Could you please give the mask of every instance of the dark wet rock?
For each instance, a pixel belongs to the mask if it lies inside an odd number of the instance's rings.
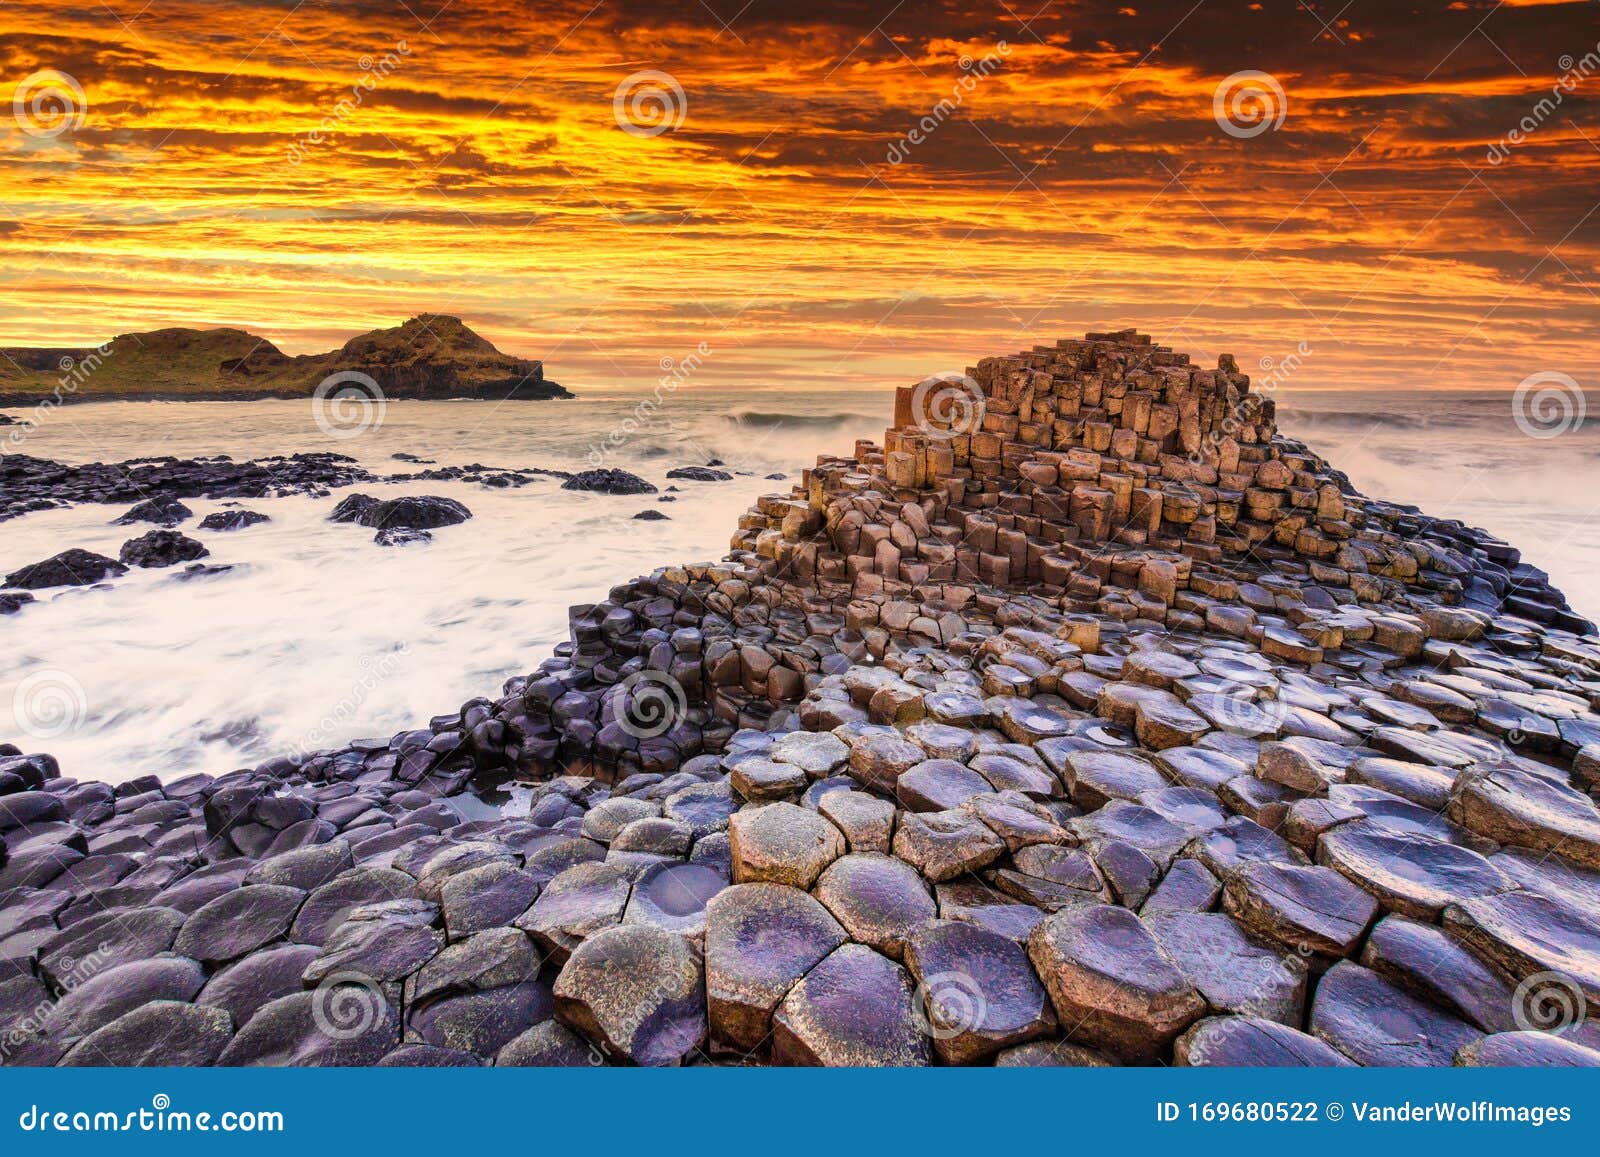
[[[61,1059],[62,1066],[194,1067],[216,1064],[232,1038],[232,1023],[225,1011],[171,1000],[155,1000],[129,1012],[86,1036]]]
[[[553,878],[526,912],[515,921],[517,927],[531,934],[545,953],[558,963],[564,961],[588,937],[621,921],[631,890],[627,877],[615,867],[604,863],[591,862],[573,865]]]
[[[224,1066],[313,1066],[326,1067],[375,1065],[400,1042],[400,1015],[376,988],[360,983],[327,986],[278,998],[261,1007],[246,1025],[241,1027],[216,1062]]]
[[[174,527],[193,516],[193,511],[175,498],[163,495],[158,495],[135,505],[113,521],[112,525],[130,525],[138,523],[147,523],[166,528]]]
[[[908,937],[904,960],[916,983],[926,1029],[939,1056],[948,1064],[978,1064],[1005,1048],[1051,1034],[1055,1028],[1055,1015],[1045,990],[1030,965],[1026,952],[1015,940],[972,923],[945,920],[928,922]]]
[[[415,880],[407,874],[386,868],[355,867],[341,873],[333,879],[315,888],[306,899],[296,916],[289,937],[298,944],[321,945],[351,911],[364,905],[392,900],[415,898]]]
[[[271,942],[285,937],[306,894],[300,888],[263,884],[243,887],[210,901],[188,918],[173,945],[174,951],[209,964],[218,964],[237,959]]]
[[[792,986],[814,966],[848,939],[848,934],[818,901],[801,891],[776,884],[738,884],[719,893],[707,906],[705,949],[706,978],[712,1045],[746,1054],[756,1050],[769,1039],[772,1012]]]
[[[670,479],[703,482],[731,481],[733,475],[726,471],[704,466],[689,466],[670,469],[665,476]]]
[[[174,530],[153,530],[139,537],[125,542],[120,549],[119,557],[122,564],[144,568],[162,568],[188,562],[207,556],[209,552],[203,544]]]
[[[1309,1021],[1310,1032],[1360,1064],[1391,1066],[1450,1066],[1457,1050],[1479,1039],[1483,1034],[1474,1027],[1411,996],[1376,973],[1350,961],[1340,961],[1318,983]]]
[[[221,1008],[229,1014],[236,1026],[248,1023],[258,1010],[272,1001],[302,989],[302,975],[319,953],[318,947],[301,944],[282,944],[255,952],[217,972],[194,999],[199,1004]]]
[[[1468,1067],[1600,1067],[1600,1052],[1548,1032],[1538,1031],[1513,1031],[1487,1036],[1467,1044],[1457,1050],[1455,1065]]]
[[[774,1063],[791,1065],[862,1066],[917,1066],[931,1063],[930,1042],[914,1002],[915,989],[909,973],[897,963],[863,945],[849,943],[834,950],[788,991],[773,1015],[772,1051]]]
[[[496,1055],[494,1064],[503,1067],[583,1067],[604,1063],[604,1056],[599,1050],[556,1020],[546,1020],[516,1037],[503,1046]]]
[[[583,491],[614,495],[630,495],[656,493],[658,488],[643,479],[626,471],[615,469],[596,469],[577,473],[563,483],[562,490]]]
[[[541,890],[534,878],[508,861],[494,861],[452,876],[441,889],[441,905],[447,933],[454,940],[493,928],[508,925],[529,908]]]
[[[267,515],[251,510],[223,510],[207,515],[199,524],[199,529],[223,532],[231,532],[247,528],[251,526],[271,521]]]
[[[3,584],[8,587],[32,590],[63,586],[79,586],[88,585],[125,574],[128,568],[116,560],[85,550],[73,548],[37,563],[26,566],[7,575]]]
[[[555,983],[556,1013],[563,1022],[601,1048],[609,1060],[644,1065],[678,1064],[699,1051],[705,1042],[707,1028],[704,978],[699,957],[685,938],[641,923],[608,928],[586,939],[568,959]]]
[[[1221,1016],[1204,1018],[1187,1030],[1174,1043],[1174,1061],[1179,1066],[1251,1067],[1352,1067],[1354,1062],[1321,1040],[1276,1021],[1252,1016]]]
[[[1108,904],[1064,909],[1038,926],[1028,940],[1028,955],[1047,988],[1066,1037],[1132,1062],[1150,1063],[1162,1057],[1175,1036],[1207,1010],[1204,997],[1160,949],[1159,943],[1134,913]]]

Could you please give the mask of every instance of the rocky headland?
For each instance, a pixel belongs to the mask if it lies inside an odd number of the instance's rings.
[[[174,328],[120,335],[99,348],[0,348],[0,407],[112,400],[248,400],[309,397],[328,379],[343,376],[342,385],[368,378],[386,399],[440,399],[539,400],[571,397],[570,391],[545,379],[542,362],[508,356],[452,315],[422,314],[395,328],[376,330],[354,337],[337,350],[315,355],[288,356],[266,339],[235,328],[208,329]]]
[[[1207,370],[1131,331],[1059,342],[902,390],[886,441],[820,460],[788,493],[763,498],[740,520],[724,561],[662,568],[571,612],[571,639],[531,673],[403,733],[212,776],[106,784],[66,777],[50,755],[0,747],[0,1057],[13,1064],[1523,1065],[1600,1064],[1600,639],[1515,548],[1477,529],[1363,496],[1309,448],[1276,432],[1273,409],[1227,356]],[[384,529],[368,496],[346,513]]]

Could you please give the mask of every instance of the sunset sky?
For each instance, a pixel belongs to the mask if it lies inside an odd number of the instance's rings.
[[[637,386],[705,342],[703,381],[754,386],[885,385],[1092,328],[1135,326],[1209,360],[1225,349],[1251,364],[1305,347],[1295,386],[1509,388],[1538,370],[1593,377],[1600,346],[1600,3],[1342,1],[867,3],[700,0],[559,3],[115,0],[105,5],[12,0],[0,5],[0,90],[14,102],[0,126],[0,344],[83,344],[162,325],[240,325],[304,353],[423,311],[457,314],[507,351],[545,358],[549,376],[575,387]],[[676,83],[665,126],[614,99],[628,77],[648,70]],[[1247,100],[1233,123],[1213,109],[1223,80],[1246,69],[1269,75],[1252,82],[1274,107]],[[1526,117],[1525,140],[1503,144]]]

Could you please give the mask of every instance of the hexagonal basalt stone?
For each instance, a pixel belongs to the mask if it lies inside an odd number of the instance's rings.
[[[866,1066],[912,1066],[930,1064],[929,1040],[913,1004],[913,986],[909,974],[899,965],[862,944],[846,944],[833,951],[788,991],[773,1016],[773,1061],[781,1065]]]
[[[814,894],[855,939],[897,960],[902,957],[906,936],[937,914],[936,903],[916,870],[895,857],[869,853],[846,855],[825,869],[817,883]]]
[[[878,852],[887,854],[890,850],[895,820],[894,804],[860,791],[830,791],[818,799],[817,811],[836,825],[845,836],[849,851],[856,853]]]
[[[917,983],[927,1030],[940,1057],[948,1064],[977,1064],[1003,1049],[1053,1033],[1056,1024],[1053,1008],[1022,947],[1014,940],[971,923],[935,920],[920,927],[906,942],[906,964]]]
[[[949,810],[936,812],[903,814],[893,842],[894,855],[913,865],[932,883],[943,882],[988,866],[1005,854],[1005,844],[975,815],[964,810]]]
[[[1351,955],[1379,911],[1377,901],[1332,870],[1321,867],[1297,867],[1255,862],[1230,875],[1224,887],[1224,910],[1252,933],[1325,963]]]
[[[1526,891],[1516,891],[1454,903],[1444,911],[1444,930],[1500,973],[1518,981],[1542,973],[1555,973],[1569,985],[1578,986],[1590,1008],[1600,1008],[1600,926],[1580,912],[1543,895]]]
[[[208,1066],[217,1063],[232,1038],[232,1020],[225,1011],[172,1000],[155,1000],[129,1012],[87,1035],[60,1060],[61,1066],[180,1067]]]
[[[705,929],[707,904],[729,884],[727,876],[715,868],[703,864],[671,862],[655,865],[644,870],[635,881],[623,918],[624,923],[644,923],[697,940],[701,938]]]
[[[1319,1039],[1272,1020],[1251,1016],[1213,1016],[1199,1021],[1180,1036],[1174,1045],[1174,1063],[1181,1066],[1248,1067],[1352,1067],[1354,1062]]]
[[[374,1065],[400,1042],[400,1015],[378,990],[360,983],[330,985],[285,996],[264,1005],[237,1033],[216,1062],[222,1066],[308,1066],[333,1067]]]
[[[735,881],[739,883],[772,882],[808,890],[826,867],[845,852],[844,838],[837,828],[816,813],[796,805],[778,802],[742,810],[733,816],[729,828]]]
[[[927,812],[956,808],[978,795],[993,795],[994,789],[984,776],[960,763],[945,758],[922,761],[901,774],[895,786],[895,794],[900,803],[914,811]]]
[[[351,911],[368,904],[415,898],[415,879],[406,873],[387,868],[357,867],[320,886],[308,896],[296,916],[290,932],[290,939],[296,943],[321,945]]]
[[[1058,1018],[1068,1038],[1105,1051],[1132,1063],[1152,1063],[1163,1058],[1174,1037],[1206,1011],[1206,1001],[1178,968],[1163,954],[1155,938],[1134,913],[1109,904],[1064,909],[1038,926],[1029,939],[1028,955],[1048,990]]]
[[[1514,1031],[1487,1036],[1458,1048],[1454,1064],[1466,1067],[1600,1067],[1600,1052],[1548,1032],[1536,1031]]]
[[[1249,940],[1234,920],[1220,913],[1167,913],[1144,916],[1144,921],[1170,960],[1192,981],[1214,1013],[1235,1013],[1295,1025],[1301,1024],[1305,999],[1307,967],[1297,955],[1280,955]]]
[[[255,952],[226,967],[213,976],[195,998],[196,1003],[220,1008],[227,1012],[238,1027],[248,1023],[258,1010],[277,998],[301,991],[303,974],[321,952],[315,945],[285,944]]]
[[[1435,923],[1447,905],[1458,900],[1499,893],[1515,888],[1517,884],[1473,851],[1426,837],[1384,831],[1364,822],[1342,824],[1320,836],[1316,858],[1377,898],[1384,910]]]
[[[1350,961],[1340,961],[1319,982],[1312,1007],[1309,1028],[1313,1034],[1361,1064],[1383,1066],[1449,1066],[1457,1050],[1481,1038],[1481,1031],[1409,995],[1376,973]]]
[[[516,926],[530,933],[551,959],[561,963],[588,937],[621,921],[631,889],[628,879],[612,865],[591,862],[571,866],[551,881],[528,910],[514,922]]]
[[[818,901],[800,890],[770,884],[748,884],[731,887],[718,894],[708,906],[706,933],[706,983],[713,1045],[747,1054],[762,1047],[770,1034],[772,1013],[789,989],[816,964],[848,939],[848,934]]]
[[[555,982],[556,1011],[562,1021],[603,1049],[611,1059],[642,1065],[678,1064],[701,1049],[707,1032],[705,993],[700,959],[685,938],[648,925],[632,924],[608,928],[588,938],[573,953]]]
[[[217,964],[237,959],[271,942],[285,937],[306,895],[301,889],[264,884],[247,886],[213,899],[188,918],[173,944],[174,951],[206,963]]]

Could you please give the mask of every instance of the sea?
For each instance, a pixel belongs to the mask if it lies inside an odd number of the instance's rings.
[[[342,492],[221,502],[185,498],[196,517],[179,528],[204,541],[219,572],[185,580],[178,569],[132,571],[100,587],[36,592],[40,601],[0,620],[0,740],[56,755],[66,775],[111,782],[249,767],[279,753],[316,750],[417,726],[536,667],[566,635],[567,611],[661,565],[721,559],[740,515],[759,495],[784,491],[820,453],[850,454],[858,438],[880,439],[892,413],[892,391],[686,388],[671,392],[587,391],[576,400],[543,402],[399,401],[332,411],[304,401],[73,404],[40,414],[21,440],[0,428],[0,449],[79,464],[163,455],[250,458],[324,450],[349,455],[379,475],[419,469],[393,455],[410,454],[438,464],[583,470],[600,464],[630,470],[657,484],[662,494],[624,497],[562,491],[559,480],[541,477],[518,489],[492,489],[465,482],[420,481],[361,488],[379,497],[431,493],[461,500],[474,516],[420,544],[381,548],[364,527],[327,521]],[[1521,399],[1490,393],[1290,391],[1277,391],[1279,426],[1345,470],[1361,490],[1483,527],[1520,547],[1526,560],[1547,570],[1581,613],[1600,618],[1600,415],[1530,420]],[[76,546],[114,556],[123,542],[148,528],[111,525],[123,506],[86,505],[34,513],[0,524],[0,574]],[[205,515],[234,505],[261,512],[272,521],[227,534],[194,529]],[[717,459],[735,476],[727,482],[669,482],[667,470]],[[667,514],[666,522],[633,519],[643,509]]]

